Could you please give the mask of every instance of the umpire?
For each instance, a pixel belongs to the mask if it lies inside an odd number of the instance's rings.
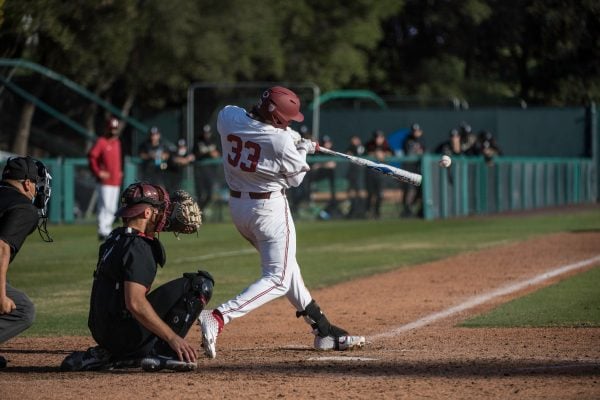
[[[112,231],[100,248],[91,294],[88,325],[93,337],[98,344],[84,352],[78,351],[66,357],[61,366],[61,370],[72,371],[97,370],[121,367],[141,367],[148,371],[167,369],[182,371],[193,370],[196,366],[196,349],[184,339],[187,333],[212,295],[213,279],[207,272],[187,273],[181,278],[168,282],[148,294],[156,276],[158,265],[163,266],[166,261],[165,250],[155,234],[164,230],[169,220],[171,206],[170,197],[162,186],[145,183],[134,183],[125,189],[121,197],[121,207],[116,214],[123,219],[123,226]]]
[[[0,344],[22,332],[31,326],[35,317],[35,309],[33,303],[26,294],[10,285],[7,280],[7,273],[9,265],[14,259],[28,235],[32,233],[38,225],[40,218],[45,216],[45,208],[50,195],[50,177],[43,163],[30,157],[13,157],[8,160],[2,174],[2,180],[0,184]],[[6,359],[0,355],[0,368],[4,368],[6,364]]]

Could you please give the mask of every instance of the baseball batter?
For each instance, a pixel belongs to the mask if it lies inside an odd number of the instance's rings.
[[[304,118],[300,110],[300,101],[297,95],[287,88],[277,86],[266,90],[257,105],[249,112],[237,106],[227,106],[219,112],[217,126],[222,146],[222,154],[225,177],[230,189],[229,207],[233,221],[238,230],[260,253],[262,276],[237,296],[214,309],[203,311],[199,318],[203,336],[202,341],[205,354],[210,358],[216,358],[216,340],[224,325],[281,296],[286,296],[295,308],[297,317],[303,316],[312,327],[315,335],[314,348],[325,350],[331,349],[344,350],[364,346],[365,338],[361,336],[351,336],[344,330],[331,324],[314,301],[304,283],[296,257],[296,232],[284,189],[299,186],[309,168],[305,155],[314,153],[318,145],[307,139],[303,139],[287,125],[293,120],[301,123]]]

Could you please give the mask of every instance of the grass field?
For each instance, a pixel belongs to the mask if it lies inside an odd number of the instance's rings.
[[[308,288],[316,288],[359,277],[442,258],[455,254],[522,240],[533,236],[563,231],[600,229],[600,210],[595,210],[547,215],[478,218],[438,221],[406,220],[297,222],[298,258]],[[14,286],[26,292],[36,304],[38,313],[36,323],[24,334],[40,336],[89,334],[86,324],[91,279],[97,258],[98,246],[94,225],[62,225],[49,227],[55,243],[44,243],[33,233],[9,269],[9,279]],[[179,276],[184,272],[202,269],[209,271],[215,277],[216,283],[212,304],[216,304],[234,295],[259,276],[259,257],[252,247],[238,235],[231,223],[205,225],[198,236],[186,236],[178,240],[170,234],[162,234],[161,238],[167,250],[167,265],[159,273],[155,286]],[[595,275],[596,287],[600,287],[599,276]]]
[[[558,326],[581,327],[600,326],[600,268],[596,268],[523,297],[514,300],[498,307],[489,313],[468,320],[461,326],[472,327],[548,327]]]

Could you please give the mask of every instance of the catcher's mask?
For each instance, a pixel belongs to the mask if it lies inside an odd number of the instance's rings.
[[[140,215],[150,205],[158,209],[159,212],[155,229],[156,233],[162,231],[168,219],[171,207],[170,198],[168,192],[161,186],[143,182],[139,182],[130,185],[124,191],[121,196],[120,203],[121,206],[115,215],[124,218],[131,218]]]
[[[44,241],[51,242],[52,240],[48,233],[46,226],[48,215],[48,202],[51,196],[51,186],[50,182],[52,178],[46,167],[42,162],[31,157],[13,157],[9,158],[3,171],[2,179],[25,180],[29,180],[35,183],[36,189],[36,193],[32,201],[33,205],[38,209],[40,219],[38,223],[38,230],[41,236]]]
[[[278,128],[285,129],[291,121],[303,122],[304,117],[300,110],[301,103],[299,97],[292,91],[284,87],[279,86],[275,86],[264,91],[256,108],[259,115],[267,122]]]

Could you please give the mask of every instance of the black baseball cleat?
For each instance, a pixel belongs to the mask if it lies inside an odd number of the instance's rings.
[[[153,355],[145,357],[141,361],[141,366],[144,371],[150,372],[154,372],[159,371],[164,369],[183,372],[188,371],[192,371],[196,369],[197,365],[196,363],[192,362],[181,361],[174,357],[159,355]]]
[[[92,371],[96,370],[107,369],[110,367],[111,355],[108,351],[98,346],[91,347],[86,351],[75,351],[66,357],[61,364],[60,369],[63,371]]]
[[[7,360],[2,356],[0,356],[0,369],[5,368],[7,365]]]

